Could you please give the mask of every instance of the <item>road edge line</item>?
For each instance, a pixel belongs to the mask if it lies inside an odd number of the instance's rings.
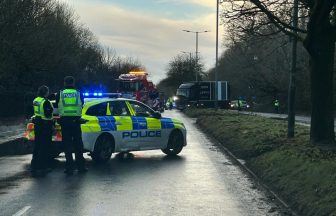
[[[26,213],[30,208],[31,210],[31,206],[26,206],[24,207],[14,214],[12,215],[15,216],[21,216]]]

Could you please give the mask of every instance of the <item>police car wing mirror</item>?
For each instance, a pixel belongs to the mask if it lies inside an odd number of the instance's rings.
[[[161,119],[161,117],[162,117],[160,112],[154,112],[152,115],[152,117],[157,119]]]

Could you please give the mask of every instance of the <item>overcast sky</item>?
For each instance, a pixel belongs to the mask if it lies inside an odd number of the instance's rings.
[[[111,47],[115,49],[118,55],[134,57],[140,60],[150,74],[150,78],[156,83],[165,77],[165,74],[169,60],[174,56],[181,53],[181,51],[191,52],[195,52],[195,34],[187,33],[181,31],[184,29],[196,31],[208,30],[212,32],[199,35],[199,50],[202,60],[205,64],[207,69],[214,66],[215,60],[216,0],[61,0],[68,3],[75,10],[81,21],[84,24],[95,34],[102,45]]]

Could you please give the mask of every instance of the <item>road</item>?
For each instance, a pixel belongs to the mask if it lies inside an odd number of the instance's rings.
[[[255,112],[243,111],[240,111],[241,113],[251,115],[256,115],[268,118],[274,118],[283,119],[287,119],[288,115],[286,114],[267,113]],[[311,119],[310,116],[295,115],[295,121],[301,125],[310,126]],[[336,128],[336,119],[334,122]]]
[[[22,137],[23,134],[25,129],[25,124],[23,123],[18,123],[17,125],[5,126],[0,126],[0,144],[4,143],[5,142],[9,142],[7,141],[13,140],[17,138]]]
[[[185,124],[188,131],[188,145],[178,157],[167,157],[160,151],[133,152],[134,157],[129,159],[119,159],[115,155],[106,165],[95,165],[90,158],[86,157],[89,170],[87,174],[76,174],[68,178],[63,174],[64,157],[57,158],[57,167],[53,172],[49,173],[47,177],[34,179],[29,176],[28,169],[31,155],[0,158],[0,168],[2,172],[0,176],[0,215],[94,215],[226,215],[230,216],[253,215],[281,215],[282,209],[272,201],[272,197],[262,190],[237,166],[208,139],[194,124],[194,120],[185,117],[177,111],[166,111],[163,115],[181,119]]]

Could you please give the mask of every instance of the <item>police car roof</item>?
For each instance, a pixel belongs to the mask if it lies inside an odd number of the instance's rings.
[[[135,101],[135,100],[124,98],[88,98],[86,99],[90,99],[89,100],[85,102],[85,106],[90,106],[105,102],[116,101]]]

